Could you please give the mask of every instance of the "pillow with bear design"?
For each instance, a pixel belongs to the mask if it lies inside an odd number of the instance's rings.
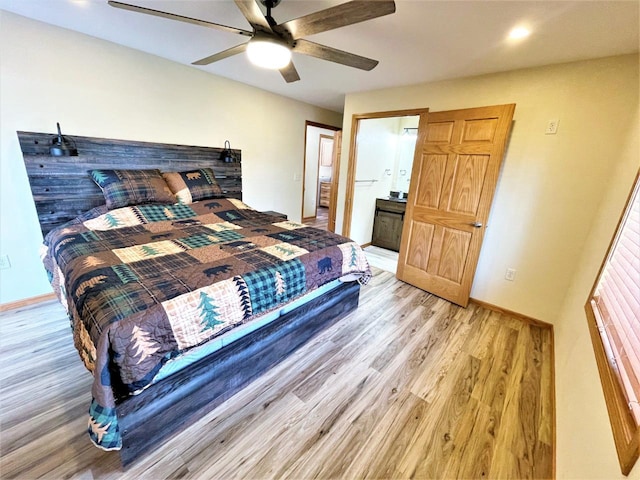
[[[178,172],[166,172],[162,174],[169,187],[180,203],[188,204],[200,200],[211,198],[219,198],[224,196],[222,190],[216,181],[214,173],[211,168],[202,168],[193,170]]]

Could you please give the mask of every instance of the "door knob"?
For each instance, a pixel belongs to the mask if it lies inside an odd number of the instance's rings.
[[[480,222],[472,222],[474,223],[470,223],[470,225],[476,228],[480,228],[484,225]]]

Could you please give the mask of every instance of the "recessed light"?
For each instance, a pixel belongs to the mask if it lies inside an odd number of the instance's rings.
[[[514,27],[509,34],[509,38],[515,40],[524,38],[530,35],[530,33],[531,33],[529,29],[525,27]]]

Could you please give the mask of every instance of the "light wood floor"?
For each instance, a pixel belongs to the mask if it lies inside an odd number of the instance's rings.
[[[369,264],[382,270],[396,274],[398,262],[399,257],[399,253],[394,251],[381,248],[373,245],[368,245],[364,250]]]
[[[306,225],[316,228],[324,230],[328,230],[328,208],[324,207],[318,206],[316,215],[317,216],[303,222]]]
[[[54,301],[0,315],[0,362],[1,478],[196,478],[201,479],[238,478],[550,478],[553,474],[552,331],[472,305],[465,310],[396,280],[391,273],[377,270],[369,286],[363,287],[359,309],[325,331],[236,396],[123,472],[117,454],[93,448],[85,434],[91,379],[76,354],[63,310]]]

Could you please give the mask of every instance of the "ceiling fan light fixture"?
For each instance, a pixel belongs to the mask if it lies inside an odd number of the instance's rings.
[[[282,43],[272,39],[259,37],[256,36],[248,43],[246,52],[248,57],[252,64],[264,68],[278,70],[288,66],[291,60],[291,51],[289,47]]]

